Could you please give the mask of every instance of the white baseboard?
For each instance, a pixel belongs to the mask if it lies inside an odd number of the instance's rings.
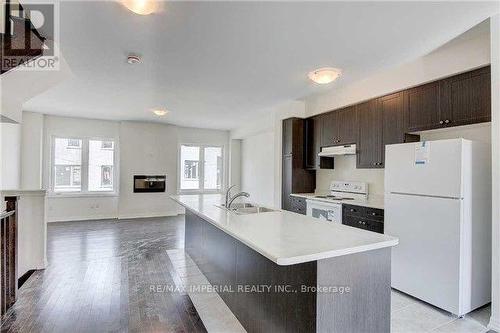
[[[119,218],[115,215],[97,215],[93,216],[76,216],[64,217],[48,218],[47,222],[49,223],[54,222],[62,222],[77,221],[92,220],[111,219],[115,219]]]
[[[129,214],[125,214],[118,216],[118,219],[132,219],[141,218],[160,217],[168,217],[180,215],[180,213],[178,212],[163,212],[161,213],[149,213]]]
[[[63,217],[49,218],[47,222],[49,223],[56,222],[81,221],[93,220],[112,219],[132,219],[139,218],[160,217],[164,217],[175,216],[179,215],[184,214],[184,211],[171,211],[169,212],[145,213],[132,214],[114,215],[106,215],[84,216],[77,216]]]
[[[488,325],[488,329],[491,330],[495,331],[500,333],[500,318],[495,318],[491,317]]]

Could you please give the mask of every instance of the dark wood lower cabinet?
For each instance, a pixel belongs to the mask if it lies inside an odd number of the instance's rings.
[[[286,266],[279,266],[199,217],[190,211],[186,209],[185,248],[188,253],[208,279],[212,285],[231,287],[231,291],[227,289],[219,294],[248,332],[316,332],[316,293],[288,292],[278,289],[280,285],[291,290],[300,290],[301,286],[316,286],[317,280],[317,262]],[[272,286],[270,292],[238,292],[238,286]]]
[[[379,233],[384,233],[384,210],[375,208],[365,207],[353,205],[343,204],[342,207],[342,224]]]
[[[295,212],[299,214],[306,215],[307,208],[306,199],[301,197],[292,196],[290,197],[291,207],[291,211]]]
[[[390,262],[391,250],[388,248],[287,266],[278,265],[187,209],[186,208],[185,249],[212,285],[228,287],[225,292],[218,293],[245,329],[250,332],[390,332]],[[349,288],[351,292],[339,293],[319,291],[311,288],[318,287]],[[259,291],[244,291],[248,287],[255,288],[260,286],[266,288]]]

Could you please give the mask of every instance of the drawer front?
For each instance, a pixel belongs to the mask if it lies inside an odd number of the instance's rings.
[[[367,219],[361,218],[357,218],[353,216],[347,216],[343,219],[342,223],[346,225],[362,229],[379,233],[383,233],[384,229],[384,226],[382,222]]]
[[[291,197],[291,206],[292,210],[291,211],[304,215],[306,215],[306,200],[307,199],[298,197],[292,196]]]
[[[351,216],[360,217],[365,217],[365,207],[353,205],[350,205],[342,204],[343,216],[347,216],[347,215]]]
[[[366,218],[374,220],[383,222],[384,220],[384,210],[380,209],[372,208],[365,207],[365,216]]]

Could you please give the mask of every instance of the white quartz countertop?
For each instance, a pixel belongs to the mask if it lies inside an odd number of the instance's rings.
[[[327,194],[315,193],[292,193],[291,196],[301,197],[307,199],[315,200],[319,201],[333,203],[331,202],[360,206],[380,209],[384,209],[384,195],[369,195],[366,200],[353,200],[337,201],[329,199],[314,197],[320,195],[325,195]]]
[[[0,190],[0,195],[3,196],[45,196],[47,191],[43,189],[11,189],[9,190]]]
[[[325,221],[286,211],[278,211],[244,215],[238,215],[215,206],[225,200],[221,194],[206,194],[204,195],[183,195],[171,196],[172,199],[202,218],[269,259],[279,265],[291,265],[362,252],[398,245],[398,238]]]

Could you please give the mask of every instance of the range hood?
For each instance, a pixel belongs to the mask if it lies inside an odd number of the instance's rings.
[[[356,146],[357,145],[353,144],[352,145],[348,145],[329,147],[324,147],[318,155],[318,156],[323,157],[329,157],[341,155],[355,155],[356,153]]]

